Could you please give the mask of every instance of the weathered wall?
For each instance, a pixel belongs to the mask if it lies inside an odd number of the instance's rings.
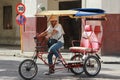
[[[120,55],[120,35],[119,37],[120,31],[120,8],[119,6],[120,0],[95,0],[97,1],[93,0],[82,0],[83,2],[82,7],[87,8],[100,8],[105,10],[107,14],[106,17],[107,17],[107,21],[102,22],[103,28],[103,38],[104,36],[103,40],[102,53],[100,54],[105,55],[112,55],[117,56],[115,55]]]
[[[0,0],[0,44],[6,44],[15,45],[19,45],[20,43],[19,29],[19,26],[17,25],[15,20],[16,16],[16,5],[19,1],[20,3],[20,0]],[[7,6],[5,5],[12,5],[12,17],[13,27],[12,25],[13,29],[9,30],[4,30],[3,27],[3,6]]]
[[[104,25],[103,31],[104,35],[103,42],[102,55],[112,55],[116,56],[119,55],[120,57],[120,8],[119,6],[120,0],[102,0],[102,8],[106,10],[107,13],[106,18],[107,16],[107,21],[103,22],[103,27]]]
[[[103,30],[103,35],[104,33],[103,38],[103,42],[102,55],[115,55],[115,56],[119,55],[120,57],[120,14],[107,14],[106,17],[107,17],[107,21],[103,22],[103,27],[104,25]]]
[[[76,0],[48,0],[48,10],[59,10],[59,2],[68,1],[78,1]]]

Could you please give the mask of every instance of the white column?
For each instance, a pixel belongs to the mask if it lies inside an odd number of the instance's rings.
[[[35,15],[37,6],[37,1],[35,0],[22,0],[22,3],[25,5],[26,9],[26,10],[24,15],[27,17],[33,17]]]

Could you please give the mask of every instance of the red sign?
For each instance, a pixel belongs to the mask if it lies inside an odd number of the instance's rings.
[[[20,16],[19,14],[16,18],[16,21],[18,25],[25,25],[26,21],[26,17],[25,16],[20,14]]]
[[[24,4],[22,3],[20,3],[16,5],[16,10],[17,14],[23,14],[25,12],[25,8],[26,9]]]

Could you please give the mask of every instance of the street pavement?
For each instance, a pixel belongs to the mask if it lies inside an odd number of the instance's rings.
[[[38,67],[38,73],[33,80],[120,80],[120,65],[118,64],[106,64],[102,63],[102,68],[100,72],[97,76],[93,77],[89,77],[84,73],[80,75],[75,75],[66,69],[55,71],[55,74],[49,75],[44,75],[43,73],[47,71],[48,70],[48,66],[41,64],[42,63],[38,61],[37,63]],[[19,65],[21,62],[22,61],[26,59],[29,59],[24,57],[7,56],[0,56],[0,80],[24,80],[19,76],[18,69]]]
[[[120,80],[120,57],[118,56],[100,56],[102,61],[103,61],[102,66],[102,68],[100,72],[97,76],[93,77],[91,77],[85,76],[87,75],[83,73],[83,74],[77,76],[72,73],[66,69],[60,70],[55,72],[55,74],[48,76],[44,75],[43,73],[47,71],[48,70],[48,66],[45,66],[42,62],[38,60],[37,65],[38,63],[38,69],[39,69],[38,73],[34,79],[32,80]],[[32,57],[33,53],[34,52],[29,52],[21,53],[21,49],[20,51],[19,47],[1,47],[0,45],[0,80],[23,80],[19,75],[18,70],[19,64],[24,60]],[[69,52],[63,52],[62,54],[65,59],[70,59],[70,56],[71,58],[73,54]],[[47,56],[46,54],[45,57]]]

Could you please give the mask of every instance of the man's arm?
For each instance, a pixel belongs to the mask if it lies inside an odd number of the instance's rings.
[[[52,33],[48,34],[47,34],[46,38],[48,38],[48,39],[54,35],[58,32],[57,30],[53,30]]]
[[[38,34],[38,37],[43,37],[47,36],[47,32],[49,31],[45,31],[40,34]]]

